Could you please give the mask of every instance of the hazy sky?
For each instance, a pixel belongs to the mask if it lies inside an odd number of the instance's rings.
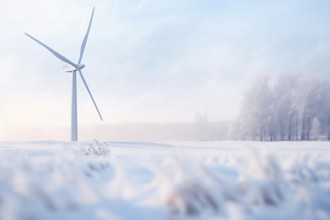
[[[45,131],[70,125],[71,101],[71,74],[63,72],[64,64],[46,50],[25,36],[24,31],[29,33],[74,61],[78,59],[81,43],[85,33],[93,6],[96,6],[93,24],[83,60],[86,67],[83,72],[104,118],[104,123],[141,122],[192,122],[196,113],[206,111],[210,120],[232,120],[238,114],[242,92],[248,87],[249,81],[257,75],[268,74],[302,73],[320,75],[330,75],[330,1],[324,0],[267,0],[236,1],[228,0],[159,0],[155,1],[141,0],[16,0],[6,1],[0,0],[0,131],[0,139],[6,139],[6,133],[34,127]],[[78,79],[78,108],[79,126],[97,125],[101,123],[85,89]]]

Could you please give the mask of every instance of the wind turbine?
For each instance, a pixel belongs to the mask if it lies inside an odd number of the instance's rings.
[[[71,121],[71,141],[77,141],[78,139],[77,116],[77,93],[76,80],[77,70],[87,90],[99,116],[102,122],[104,120],[103,119],[94,99],[86,81],[82,73],[82,69],[86,66],[85,65],[81,63],[86,45],[88,38],[92,22],[94,14],[95,7],[93,7],[93,9],[90,20],[89,25],[81,46],[80,55],[79,59],[77,63],[75,63],[62,55],[48,46],[32,36],[26,33],[24,34],[26,35],[33,40],[51,52],[51,53],[64,62],[68,64],[63,68],[67,72],[71,72],[72,74],[72,98]]]

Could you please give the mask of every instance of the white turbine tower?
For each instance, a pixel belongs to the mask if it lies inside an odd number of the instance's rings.
[[[76,76],[76,72],[78,71],[81,78],[90,96],[98,114],[101,120],[103,121],[103,119],[99,110],[97,106],[90,90],[85,80],[81,70],[85,67],[85,65],[81,63],[84,52],[89,34],[91,26],[95,8],[93,8],[92,14],[90,20],[86,35],[85,36],[83,40],[80,52],[80,56],[77,64],[73,62],[54,50],[32,36],[26,33],[25,34],[33,40],[48,50],[54,55],[61,60],[69,65],[70,66],[65,66],[64,68],[66,72],[72,72],[72,102],[71,123],[71,141],[76,141],[78,140],[77,117],[77,99]]]

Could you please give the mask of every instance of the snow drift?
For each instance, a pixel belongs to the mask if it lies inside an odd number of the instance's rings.
[[[109,142],[105,143],[95,142],[74,144],[62,142],[40,142],[36,143],[2,143],[0,150],[0,219],[109,219],[113,220],[142,219],[246,219],[250,220],[267,219],[330,219],[330,164],[329,156],[330,143],[319,142],[279,143],[233,142],[193,143],[173,143],[159,144],[143,142]]]

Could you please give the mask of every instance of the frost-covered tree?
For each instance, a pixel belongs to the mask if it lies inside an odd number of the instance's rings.
[[[240,119],[240,132],[242,132],[242,136],[244,139],[249,137],[254,140],[263,140],[273,131],[271,119],[270,115],[272,114],[272,108],[271,104],[272,96],[270,79],[263,76],[253,81],[252,85],[245,95],[244,100],[243,107],[244,111],[241,112]]]
[[[310,102],[308,107],[311,109],[313,116],[317,116],[319,120],[320,124],[320,131],[321,135],[325,136],[329,141],[330,139],[330,82],[327,80],[321,79],[315,87],[312,94],[311,95]]]
[[[199,140],[204,141],[208,141],[210,140],[209,127],[209,121],[206,112],[204,113],[206,114],[197,113],[195,116],[195,125],[197,133],[195,134],[198,136]]]
[[[317,121],[313,121],[318,119],[319,127],[317,131],[317,136],[326,136],[330,141],[330,81],[327,79],[320,79],[310,76],[294,74],[296,75],[285,75],[275,78],[271,78],[264,76],[258,78],[252,82],[251,86],[244,95],[244,99],[240,115],[234,124],[236,131],[242,139],[263,140],[275,141],[276,140],[308,140],[315,139],[316,130]]]
[[[320,133],[320,123],[318,118],[316,117],[314,117],[312,123],[312,127],[311,132],[312,140],[316,140],[315,141],[319,139]]]

